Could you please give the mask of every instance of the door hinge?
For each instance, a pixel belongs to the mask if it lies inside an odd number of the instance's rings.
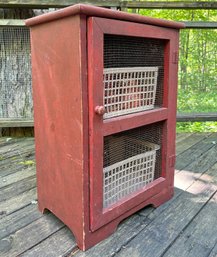
[[[176,155],[173,155],[169,157],[169,167],[175,167],[176,157]]]
[[[178,64],[179,57],[178,52],[179,51],[174,51],[172,55],[172,63],[174,64]]]

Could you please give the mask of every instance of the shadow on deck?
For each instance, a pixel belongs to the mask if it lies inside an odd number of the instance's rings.
[[[155,209],[151,207],[144,208],[121,223],[113,235],[84,253],[77,248],[73,236],[65,225],[50,213],[42,215],[37,209],[34,149],[34,138],[29,138],[16,139],[0,138],[0,256],[4,257],[23,256],[43,257],[68,256],[88,256],[105,257],[109,256],[156,257],[160,256],[171,257],[206,257],[217,257],[217,152],[217,133],[204,133],[196,134],[184,133],[177,135],[177,156],[175,182],[175,195],[171,200]]]

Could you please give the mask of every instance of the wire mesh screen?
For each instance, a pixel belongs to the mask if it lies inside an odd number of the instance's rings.
[[[105,208],[134,193],[144,187],[155,179],[161,176],[161,150],[160,150],[162,143],[162,122],[153,124],[126,131],[116,134],[108,136],[104,138],[104,157],[103,180],[103,207]]]
[[[156,98],[154,103],[154,107],[161,107],[163,103],[163,93],[164,71],[164,50],[166,41],[162,40],[146,38],[138,37],[111,35],[106,34],[104,37],[104,68],[118,68],[141,67],[158,67],[158,73],[156,91]]]
[[[30,44],[29,29],[25,27],[21,26],[11,27],[2,26],[0,29],[0,118],[32,118],[33,106],[32,102],[31,81],[31,74],[30,51]]]
[[[104,118],[108,118],[116,116],[135,112],[142,111],[154,108],[157,80],[158,71],[158,67],[135,67],[131,68],[110,68],[104,69],[104,104],[106,111]]]

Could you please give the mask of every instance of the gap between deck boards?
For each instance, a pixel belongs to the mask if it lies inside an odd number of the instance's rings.
[[[139,249],[139,254],[144,250],[148,248],[156,248],[155,252],[146,252],[147,256],[171,256],[170,249],[177,243],[193,221],[200,215],[215,195],[216,189],[212,187],[212,183],[206,182],[207,176],[215,178],[216,168],[213,158],[211,158],[213,162],[212,168],[207,165],[200,165],[205,153],[201,150],[204,146],[210,155],[217,148],[214,144],[206,146],[217,139],[217,133],[212,134],[200,135],[195,134],[191,135],[188,134],[177,137],[177,143],[179,143],[179,152],[177,158],[187,158],[194,164],[181,165],[181,169],[176,176],[179,180],[179,182],[188,179],[189,181],[181,186],[181,189],[176,189],[176,193],[173,199],[156,209],[146,208],[128,218],[127,220],[121,223],[116,232],[110,237],[91,249],[84,253],[79,251],[73,252],[77,249],[71,232],[57,219],[51,213],[49,216],[45,215],[40,216],[40,212],[38,216],[32,209],[32,215],[29,223],[27,222],[28,212],[32,208],[31,199],[36,197],[35,192],[27,191],[6,201],[2,207],[0,203],[0,210],[8,204],[13,204],[8,214],[1,219],[6,222],[6,218],[14,220],[14,224],[19,218],[19,214],[23,213],[22,223],[13,229],[15,230],[4,236],[3,239],[8,239],[10,244],[10,236],[16,235],[15,239],[22,244],[20,246],[16,246],[12,252],[6,252],[6,256],[11,253],[11,256],[17,256],[18,252],[22,256],[50,256],[51,253],[55,254],[55,249],[58,248],[58,256],[99,256],[99,252],[107,254],[106,256],[128,256],[133,254],[130,249]],[[49,233],[45,231],[43,235],[39,233],[41,241],[37,237],[31,238],[31,244],[23,244],[21,239],[26,235],[28,229],[35,231],[36,228],[41,229],[49,224]],[[200,207],[192,208],[188,202],[190,195],[194,199],[201,200]],[[182,218],[182,223],[178,226],[171,215],[177,215],[177,217]],[[65,244],[61,247],[57,247],[57,243],[63,236]],[[202,188],[200,193],[196,199],[193,195],[198,188]],[[190,208],[191,212],[190,216],[185,212],[184,207]],[[21,198],[19,209],[15,203],[20,196]],[[210,256],[215,250],[215,245],[213,245],[211,250],[209,246]],[[150,241],[150,245],[144,245],[144,238]],[[191,166],[191,172],[184,169]],[[194,159],[189,154],[191,151],[194,155]],[[159,244],[156,239],[160,239],[161,250]],[[199,183],[204,179],[205,185]],[[9,174],[10,178],[13,179],[13,174]],[[2,223],[0,218],[0,228]],[[166,227],[169,231],[164,231]],[[8,226],[11,223],[7,221]],[[19,182],[15,181],[14,185]],[[143,241],[142,245],[138,244]],[[182,217],[183,211],[185,215]],[[144,257],[142,255],[134,255],[139,256]]]

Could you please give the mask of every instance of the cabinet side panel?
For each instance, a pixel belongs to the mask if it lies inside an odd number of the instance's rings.
[[[33,89],[34,105],[35,130],[37,181],[38,191],[39,209],[42,211],[46,208],[51,211],[72,229],[77,238],[82,238],[83,216],[83,172],[87,173],[87,170],[84,171],[84,165],[87,161],[84,157],[84,134],[82,92],[82,84],[85,76],[81,74],[81,64],[80,20],[80,16],[75,16],[32,27],[31,32],[32,56]]]
[[[167,134],[168,154],[167,158],[168,162],[167,164],[168,169],[167,174],[167,179],[169,186],[174,187],[174,181],[175,159],[175,155],[176,127],[176,123],[177,101],[177,96],[178,74],[178,62],[179,40],[179,32],[174,30],[173,32],[173,36],[170,42],[170,45],[168,50],[169,54],[168,58],[169,64],[167,68],[168,86],[169,84],[168,91],[168,105],[169,113],[168,111],[167,130]]]

